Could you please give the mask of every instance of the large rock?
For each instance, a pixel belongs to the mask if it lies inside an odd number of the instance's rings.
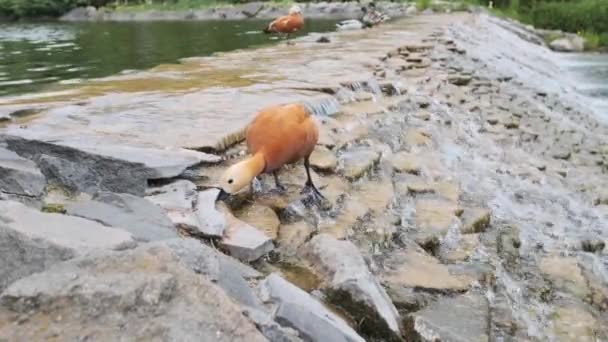
[[[108,341],[135,340],[200,341],[210,339],[214,341],[267,341],[254,325],[241,314],[241,310],[224,291],[205,277],[197,274],[182,264],[169,247],[147,245],[134,250],[121,253],[99,253],[60,264],[47,271],[30,276],[11,285],[0,297],[0,321],[9,323],[0,326],[0,339],[12,341],[29,341],[55,339],[59,337],[63,340],[85,340]]]
[[[540,259],[539,266],[542,275],[553,283],[556,288],[562,291],[568,292],[584,300],[590,295],[590,291],[589,287],[576,258],[574,257],[568,257],[551,256]]]
[[[236,258],[242,261],[247,262],[255,261],[268,253],[274,249],[274,245],[271,238],[267,236],[264,232],[236,218],[224,208],[223,210],[227,223],[227,227],[224,236],[220,242],[220,245]]]
[[[372,169],[379,161],[381,156],[379,152],[366,148],[358,148],[342,154],[339,159],[339,164],[343,175],[348,179],[352,181],[357,179],[364,175],[368,171]]]
[[[55,214],[43,213],[16,202],[6,201],[0,201],[0,266],[0,291],[12,282],[27,275],[41,271],[56,263],[66,260],[95,249],[121,249],[135,245],[131,234],[123,230],[106,227],[98,223],[80,218]]]
[[[442,264],[435,258],[418,249],[413,245],[407,247],[405,251],[395,251],[385,263],[385,270],[383,276],[383,281],[391,287],[399,287],[412,288],[434,292],[465,292],[473,283],[474,279],[466,276],[462,276],[452,275],[447,266]]]
[[[305,341],[360,342],[366,341],[361,337],[341,318],[332,312],[314,298],[304,291],[280,277],[277,273],[273,273],[260,283],[259,288],[260,295],[263,301],[268,303],[272,303],[277,306],[274,319],[279,323],[297,330]]]
[[[551,41],[549,45],[553,50],[561,52],[580,52],[584,51],[584,46],[585,42],[583,38],[579,36],[575,35],[569,35],[569,36]]]
[[[486,297],[479,295],[468,294],[456,297],[444,297],[422,310],[411,315],[407,326],[406,339],[413,341],[433,342],[437,341],[470,342],[489,342],[489,307]]]
[[[74,192],[84,192],[93,194],[99,191],[124,192],[136,195],[143,196],[149,179],[171,178],[180,174],[188,167],[204,162],[216,162],[220,158],[203,153],[181,149],[168,150],[108,144],[104,142],[66,139],[49,142],[40,140],[9,136],[6,140],[9,149],[20,155],[36,162],[44,175],[50,180]]]
[[[246,16],[249,18],[255,17],[264,7],[264,6],[263,2],[251,2],[246,4],[241,7],[241,12]]]
[[[369,270],[363,258],[355,245],[348,241],[339,240],[328,234],[318,234],[304,248],[304,255],[319,275],[325,278],[325,284],[328,300],[353,316],[360,325],[361,332],[369,336],[386,340],[400,340],[399,317],[397,310],[383,288]]]
[[[236,302],[248,307],[260,309],[262,304],[258,297],[249,285],[248,281],[262,278],[262,275],[251,267],[241,263],[237,260],[218,251],[194,239],[188,238],[179,238],[155,242],[149,246],[160,246],[169,248],[177,257],[182,263],[197,273],[205,275],[210,280],[219,286]]]
[[[93,200],[81,202],[71,203],[65,207],[67,214],[85,218],[99,222],[107,226],[122,228],[130,232],[137,240],[144,241],[150,241],[174,238],[178,236],[173,224],[165,214],[162,209],[146,199],[128,194],[119,194],[107,192],[100,192],[93,197]]]
[[[8,194],[20,196],[37,197],[41,196],[46,185],[46,179],[33,161],[22,158],[13,152],[0,147],[0,191]]]

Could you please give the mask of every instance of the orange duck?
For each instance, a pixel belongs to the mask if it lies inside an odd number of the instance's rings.
[[[304,26],[304,19],[302,14],[301,9],[298,5],[293,5],[290,9],[287,16],[282,16],[276,19],[269,24],[263,31],[265,33],[286,33],[288,38],[289,35],[298,31]]]
[[[251,157],[229,167],[222,176],[220,180],[220,198],[224,198],[240,191],[252,182],[254,178],[263,173],[273,173],[277,189],[285,191],[284,187],[280,184],[277,173],[283,165],[295,163],[304,158],[304,165],[307,175],[307,179],[303,191],[312,190],[315,197],[324,198],[311,180],[309,158],[317,143],[319,132],[316,123],[303,104],[290,104],[285,105],[268,107],[260,111],[246,129],[246,141]]]

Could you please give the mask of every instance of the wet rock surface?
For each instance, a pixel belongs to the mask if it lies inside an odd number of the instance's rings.
[[[28,159],[22,158],[13,152],[0,147],[0,192],[12,195],[32,197],[40,197],[43,193],[46,183],[46,179],[34,163]]]
[[[327,279],[326,289],[330,302],[339,307],[356,321],[362,322],[359,328],[365,335],[386,340],[399,340],[400,333],[399,326],[399,314],[385,291],[368,269],[366,263],[355,245],[347,241],[340,241],[327,234],[318,234],[304,248],[303,253],[316,271]]]
[[[135,239],[142,241],[150,241],[174,238],[178,236],[172,223],[162,210],[151,202],[143,198],[127,194],[119,194],[104,192],[100,192],[95,195],[91,201],[78,202],[65,206],[66,214],[84,218],[101,223],[104,225],[124,229],[131,233]]]
[[[294,285],[285,280],[276,274],[271,274],[260,284],[259,289],[261,296],[267,302],[271,302],[278,306],[275,315],[275,320],[280,323],[284,324],[298,330],[305,340],[318,341],[365,341],[341,318],[327,309],[323,304],[317,301],[308,294]]]
[[[319,44],[315,35],[296,39],[294,44],[231,52],[95,81],[85,87],[71,89],[79,104],[50,93],[0,100],[1,113],[40,106],[42,112],[22,126],[9,124],[1,128],[0,146],[26,159],[27,170],[38,168],[49,182],[39,197],[44,212],[0,199],[11,215],[0,212],[2,255],[10,255],[1,268],[9,270],[2,287],[16,286],[24,298],[35,298],[18,279],[40,272],[37,279],[59,279],[68,286],[100,272],[99,288],[114,283],[99,293],[110,293],[108,305],[101,308],[101,317],[135,298],[161,298],[142,307],[167,310],[136,312],[170,336],[182,337],[161,322],[174,322],[183,335],[212,328],[227,340],[240,340],[242,328],[250,336],[263,336],[272,341],[452,340],[457,341],[607,340],[608,283],[606,250],[608,209],[606,173],[608,129],[560,69],[538,33],[531,28],[480,13],[458,13],[446,15],[422,14],[406,21],[388,22],[374,29],[324,34],[330,42]],[[217,201],[217,179],[224,169],[246,155],[242,131],[254,112],[265,105],[303,100],[320,124],[319,145],[311,158],[312,178],[327,200],[320,204],[300,192],[306,176],[301,163],[285,167],[279,175],[287,192],[275,191],[272,175],[263,175],[252,189],[224,203]],[[112,250],[133,247],[132,227],[108,227],[93,221],[69,216],[69,206],[95,202],[99,192],[130,193],[156,205],[155,214],[169,217],[161,223],[190,238],[160,237],[137,251],[106,252],[95,261],[67,261],[98,249]],[[55,312],[63,319],[55,325],[78,339],[77,331],[87,332],[80,305],[71,316],[53,289],[41,313],[28,316],[16,302],[0,309],[7,322],[26,324],[25,331],[0,323],[0,339],[31,338]],[[187,303],[200,303],[206,314],[188,305],[176,315],[179,301],[211,283],[213,299],[201,294]],[[141,262],[102,270],[94,266],[103,259]],[[131,311],[119,311],[134,335],[143,333]],[[277,14],[265,4],[259,11],[256,3],[239,16]],[[352,5],[319,3],[326,14]],[[173,255],[167,259],[147,256],[153,248]],[[67,298],[92,295],[67,287]],[[79,279],[63,279],[62,266],[71,269]],[[228,321],[219,322],[206,313],[228,313]],[[100,329],[94,337],[113,339],[112,331]],[[130,282],[113,272],[135,274]],[[185,284],[184,292],[171,290],[174,283]],[[49,221],[56,230],[48,231],[39,222]],[[142,291],[117,293],[131,285]],[[190,283],[191,274],[204,285]],[[203,321],[193,329],[185,324]],[[230,15],[228,9],[213,16]],[[166,298],[155,293],[175,293]]]
[[[411,340],[424,341],[475,341],[482,342],[489,341],[488,321],[489,319],[489,306],[486,298],[480,295],[463,295],[458,297],[441,299],[423,310],[412,315],[411,320],[408,324],[410,330],[408,333]]]
[[[38,273],[11,285],[0,297],[0,316],[5,324],[0,327],[0,337],[10,340],[30,340],[58,338],[69,339],[117,340],[129,335],[129,338],[150,340],[161,336],[169,340],[185,340],[202,339],[211,336],[218,341],[262,341],[266,340],[250,321],[242,315],[239,307],[216,285],[183,266],[169,248],[147,246],[132,251],[114,254],[90,256],[61,264],[46,272]]]
[[[53,214],[42,213],[17,202],[7,201],[0,201],[0,248],[3,256],[0,262],[0,271],[2,275],[0,283],[0,289],[4,288],[12,282],[20,278],[45,269],[52,265],[96,249],[122,249],[131,247],[135,244],[132,235],[123,230],[104,226],[98,223],[79,218]]]

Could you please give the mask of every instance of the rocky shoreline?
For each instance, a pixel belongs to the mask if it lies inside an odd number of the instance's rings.
[[[35,96],[4,99],[0,105],[6,122],[0,137],[0,293],[0,340],[118,340],[126,337],[149,340],[286,341],[600,341],[608,338],[608,257],[604,248],[608,237],[608,128],[582,101],[538,36],[506,21],[479,12],[444,15],[424,15],[369,30],[306,36],[289,45],[227,53],[93,81],[81,87]],[[301,165],[288,168],[280,175],[289,192],[283,196],[270,191],[272,179],[261,178],[261,191],[216,204],[217,190],[210,187],[226,166],[243,157],[242,130],[254,110],[268,104],[303,100],[321,124],[321,137],[312,159],[315,180],[329,201],[314,207],[298,193],[305,177]]]
[[[266,2],[251,2],[246,4],[221,6],[201,9],[181,10],[148,10],[144,11],[124,9],[118,10],[107,8],[83,7],[74,9],[59,19],[63,21],[156,21],[163,20],[167,21],[186,20],[231,20],[254,19],[272,19],[285,14],[289,4]],[[360,17],[362,3],[356,2],[309,2],[301,5],[305,18],[328,19],[350,19]],[[378,8],[391,17],[397,18],[417,13],[415,3],[406,3],[382,1],[377,4]],[[450,8],[448,3],[444,8]]]

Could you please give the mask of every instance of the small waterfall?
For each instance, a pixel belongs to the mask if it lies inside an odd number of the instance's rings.
[[[336,98],[332,96],[317,98],[310,100],[304,101],[304,104],[309,111],[314,115],[319,116],[330,116],[340,112],[341,108],[341,104]]]
[[[375,96],[382,97],[383,94],[381,86],[375,78],[371,78],[366,80],[360,81],[355,81],[347,83],[343,83],[342,86],[350,89],[355,92],[369,92]]]

